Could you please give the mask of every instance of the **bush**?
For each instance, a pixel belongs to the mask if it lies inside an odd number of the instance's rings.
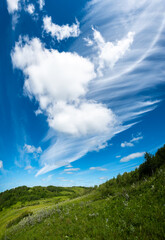
[[[14,219],[9,222],[6,227],[8,228],[19,223],[23,218],[30,216],[34,213],[30,211],[26,211],[21,214],[21,215]]]

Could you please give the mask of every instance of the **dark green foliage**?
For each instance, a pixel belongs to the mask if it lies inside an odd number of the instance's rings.
[[[118,192],[120,188],[122,188],[130,186],[133,184],[139,183],[142,179],[152,176],[159,168],[165,164],[165,144],[162,148],[158,149],[158,150],[155,155],[151,155],[150,153],[146,153],[145,155],[145,159],[144,163],[141,164],[138,169],[135,169],[135,170],[128,173],[126,171],[123,175],[119,174],[118,175],[116,178],[114,178],[99,186],[98,190],[101,198],[105,198],[110,195],[113,196]]]
[[[30,211],[26,211],[21,214],[21,215],[14,219],[9,222],[6,227],[9,228],[14,225],[18,224],[23,218],[30,216],[34,213]]]
[[[141,179],[147,176],[151,176],[154,172],[155,166],[156,166],[155,161],[155,157],[152,155],[148,153],[146,153],[145,156],[145,161],[144,163],[140,165],[139,170],[139,178]]]
[[[165,144],[162,148],[158,149],[158,150],[155,155],[155,156],[148,153],[145,154],[145,161],[144,163],[140,165],[139,170],[139,178],[141,179],[147,176],[150,176],[154,174],[158,168],[159,168],[163,165],[165,164]]]
[[[70,196],[70,198],[77,197],[78,195],[76,188],[72,187],[61,187],[51,186],[45,187],[37,186],[30,188],[31,187],[21,186],[23,187],[19,187],[9,190],[8,190],[2,193],[0,193],[0,210],[3,208],[8,208],[13,205],[17,203],[17,202],[21,202],[23,205],[25,202],[29,202],[42,199],[55,197],[58,196]],[[86,193],[91,190],[90,188],[86,188],[82,187],[84,193]]]

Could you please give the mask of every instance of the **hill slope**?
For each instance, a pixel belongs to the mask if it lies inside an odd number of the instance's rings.
[[[116,178],[112,179],[97,187],[87,194],[74,199],[58,203],[53,203],[53,197],[48,204],[43,205],[45,200],[41,200],[41,204],[17,209],[17,216],[9,222],[10,216],[6,222],[6,234],[1,239],[20,240],[60,240],[67,239],[84,240],[91,240],[135,239],[157,239],[161,240],[165,239],[165,223],[164,219],[165,213],[165,146],[158,150],[155,156],[148,154],[145,155],[145,162],[139,168],[134,171],[120,175]],[[8,213],[9,217],[12,210],[11,207],[8,209],[4,209],[0,214],[1,218],[5,217]]]

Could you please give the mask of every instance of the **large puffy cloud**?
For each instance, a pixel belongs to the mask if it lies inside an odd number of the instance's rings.
[[[7,0],[8,9],[9,13],[15,13],[13,12],[18,11],[19,7],[19,0]]]
[[[48,122],[49,120],[49,125],[58,131],[65,133],[71,134],[76,136],[80,136],[98,134],[107,132],[110,128],[114,126],[116,122],[116,118],[112,111],[101,104],[89,102],[85,102],[77,106],[72,105],[68,105],[64,103],[59,103],[55,105],[53,109],[52,110],[52,106],[50,109],[51,113]]]
[[[43,23],[44,23],[43,27],[46,32],[51,34],[51,36],[57,38],[58,41],[62,40],[66,38],[73,37],[78,37],[80,33],[79,24],[78,20],[77,22],[76,20],[76,24],[72,24],[70,27],[68,24],[60,26],[52,22],[52,18],[47,16],[46,15],[43,19]]]
[[[106,132],[116,123],[116,118],[112,111],[106,108],[104,105],[84,99],[86,93],[88,89],[89,82],[95,78],[94,65],[87,59],[82,57],[75,53],[65,52],[59,52],[53,49],[49,50],[42,45],[39,39],[35,38],[30,41],[28,39],[24,39],[24,44],[22,39],[17,43],[12,54],[13,65],[23,71],[26,77],[25,83],[24,87],[29,96],[34,96],[39,102],[41,110],[47,113],[49,126],[60,132],[70,134],[75,136],[99,134]]]
[[[25,88],[28,94],[34,95],[40,103],[42,109],[45,109],[50,102],[54,101],[73,101],[82,96],[86,93],[88,83],[95,77],[94,66],[89,60],[82,57],[76,54],[77,53],[61,52],[61,53],[56,50],[51,49],[51,50],[46,49],[41,43],[39,39],[35,38],[30,41],[26,41],[25,45],[23,45],[21,39],[16,45],[14,51],[12,54],[12,59],[14,66],[22,70],[26,76]]]

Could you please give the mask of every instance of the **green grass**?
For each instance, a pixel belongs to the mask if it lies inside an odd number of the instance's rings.
[[[74,240],[165,240],[165,146],[159,149],[155,155],[145,154],[146,161],[137,169],[129,173],[125,173],[110,180],[98,187],[90,188],[77,187],[67,188],[56,187],[50,186],[46,188],[42,187],[36,187],[32,188],[22,187],[10,190],[0,194],[0,240],[63,240],[67,239]],[[15,197],[19,193],[17,202]],[[28,197],[27,190],[30,195]],[[32,215],[28,215],[29,211]],[[7,203],[3,201],[6,199]]]
[[[18,202],[8,208],[4,208],[3,211],[0,211],[0,240],[7,230],[7,224],[8,226],[9,222],[14,221],[18,218],[26,211],[30,211],[34,213],[35,214],[40,211],[44,209],[48,209],[62,202],[65,202],[71,199],[76,195],[82,195],[87,191],[83,188],[76,188],[75,187],[74,192],[68,194],[68,192],[64,192],[63,190],[63,194],[64,195],[55,197],[43,199],[33,201],[29,201],[22,203],[23,202]]]
[[[96,190],[86,196],[84,196],[71,200],[57,204],[46,209],[38,210],[31,216],[26,218],[16,225],[7,230],[6,235],[10,240],[61,240],[65,239],[82,240],[100,240],[127,239],[152,240],[156,239],[161,240],[165,240],[165,224],[164,220],[165,212],[165,170],[163,169],[158,171],[155,175],[135,184],[124,187],[118,187],[118,188],[113,196],[109,196],[103,199],[99,190]]]

